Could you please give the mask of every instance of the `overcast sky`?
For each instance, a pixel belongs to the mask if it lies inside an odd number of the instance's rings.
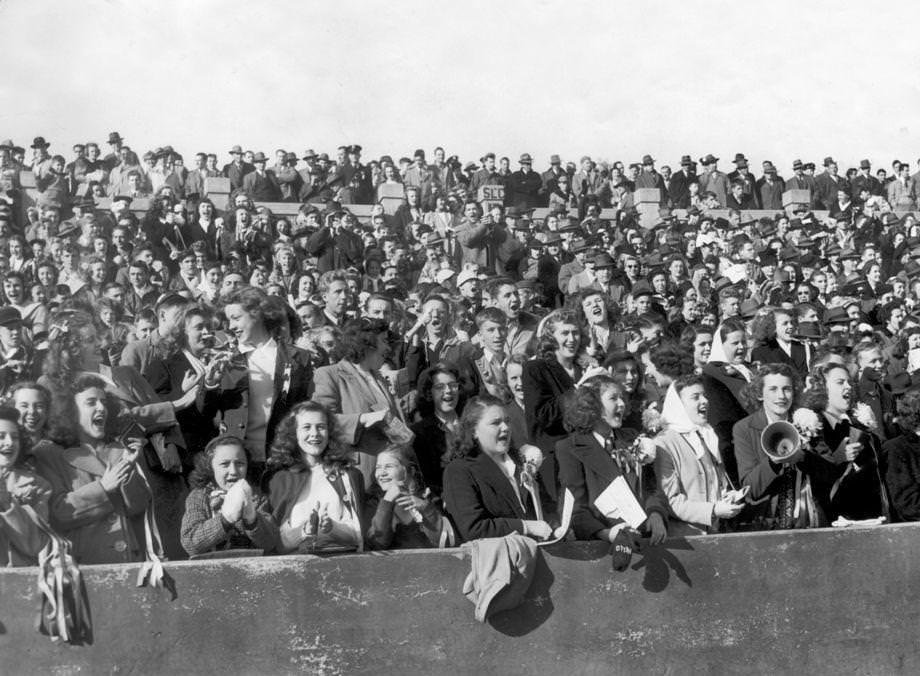
[[[105,141],[109,131],[118,130],[138,152],[169,143],[188,156],[200,150],[218,153],[222,162],[233,143],[269,153],[278,148],[333,152],[342,143],[361,143],[367,156],[409,155],[419,146],[430,152],[438,143],[467,161],[490,150],[513,157],[529,151],[542,171],[551,152],[575,161],[582,155],[636,162],[645,152],[673,166],[683,153],[719,155],[726,170],[737,151],[758,163],[770,159],[788,176],[793,158],[819,162],[830,153],[846,167],[865,157],[888,166],[894,157],[915,164],[920,155],[919,6],[911,3],[660,1],[650,3],[558,1],[356,2],[161,0],[0,0],[0,43],[5,58],[0,84],[0,135],[27,147],[35,135],[44,135],[68,159],[74,141]]]

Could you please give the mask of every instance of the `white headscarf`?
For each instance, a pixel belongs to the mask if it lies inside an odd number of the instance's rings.
[[[708,451],[717,465],[722,463],[718,448],[719,440],[714,430],[710,424],[699,425],[691,420],[673,382],[668,388],[664,401],[662,415],[665,428],[678,433],[690,444],[698,458],[702,458],[704,454]]]
[[[713,341],[709,357],[707,363],[721,362],[727,364],[732,368],[736,369],[749,383],[752,379],[752,374],[750,370],[746,365],[733,363],[729,360],[725,352],[721,331],[721,325],[714,330]]]

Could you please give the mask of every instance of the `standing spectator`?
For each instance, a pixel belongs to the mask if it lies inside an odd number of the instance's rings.
[[[770,162],[764,162],[763,166],[764,176],[757,180],[757,199],[761,208],[767,210],[780,210],[783,208],[782,201],[782,197],[785,187],[783,179],[777,176],[776,167]]]
[[[339,361],[316,370],[314,400],[327,408],[334,418],[337,431],[336,441],[352,453],[364,478],[365,487],[369,487],[373,479],[377,454],[390,443],[393,429],[405,427],[405,416],[387,382],[379,373],[390,353],[388,324],[383,320],[355,319],[346,323],[341,340]]]
[[[669,193],[672,207],[684,209],[689,208],[690,204],[690,183],[697,180],[693,161],[689,155],[683,155],[680,164],[680,169],[672,175],[669,187]]]
[[[719,158],[709,154],[699,160],[705,170],[698,177],[701,194],[709,192],[713,193],[720,205],[726,205],[730,184],[727,175],[719,171],[717,165]]]
[[[506,185],[505,205],[517,207],[524,209],[531,209],[539,206],[541,189],[543,184],[541,176],[532,170],[532,157],[527,152],[520,156],[519,162],[522,167],[517,171],[512,173]]]

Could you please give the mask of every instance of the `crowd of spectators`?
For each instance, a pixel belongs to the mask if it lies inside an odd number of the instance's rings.
[[[48,540],[42,523],[70,541],[78,563],[137,561],[145,556],[145,528],[153,521],[169,559],[228,551],[331,553],[378,548],[439,547],[516,532],[534,538],[600,539],[629,550],[641,536],[654,546],[670,535],[810,527],[881,517],[886,522],[920,519],[920,226],[915,215],[919,179],[904,162],[874,173],[868,160],[841,176],[831,156],[822,165],[794,160],[787,180],[769,160],[757,179],[740,152],[729,175],[718,170],[719,157],[682,157],[675,171],[646,155],[637,163],[551,160],[542,174],[526,152],[515,161],[490,153],[467,163],[441,149],[363,162],[360,145],[341,146],[336,153],[251,152],[234,145],[223,167],[214,153],[197,153],[190,168],[170,145],[137,156],[116,131],[105,155],[96,142],[76,145],[70,158],[50,153],[47,140],[35,137],[29,153],[9,140],[0,143],[0,500],[0,564],[32,565]],[[606,508],[602,496],[621,476],[645,516],[640,525]],[[802,443],[783,456],[761,445],[763,430],[780,421],[792,422]],[[660,209],[652,223],[640,217],[633,199],[639,189],[658,190]],[[207,178],[230,179],[228,204],[209,199]],[[807,190],[805,200],[784,210],[783,192]],[[572,522],[558,533],[565,500],[574,503]],[[294,203],[290,216],[274,215],[265,203]],[[395,210],[383,206],[395,194],[405,199]],[[349,205],[370,205],[358,218]]]

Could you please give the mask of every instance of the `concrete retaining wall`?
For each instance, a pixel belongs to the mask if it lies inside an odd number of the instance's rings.
[[[81,648],[52,643],[33,629],[37,604],[33,569],[0,570],[0,671],[4,674],[186,674],[498,674],[730,673],[887,674],[920,672],[920,605],[915,587],[920,569],[920,526],[908,525],[871,529],[699,537],[671,541],[636,557],[627,572],[613,573],[603,544],[571,543],[548,547],[526,604],[481,625],[473,619],[473,606],[459,592],[469,564],[461,550],[368,554],[333,558],[287,557],[168,563],[180,596],[171,603],[162,591],[134,588],[137,566],[88,566],[84,568],[95,622],[95,644]]]

